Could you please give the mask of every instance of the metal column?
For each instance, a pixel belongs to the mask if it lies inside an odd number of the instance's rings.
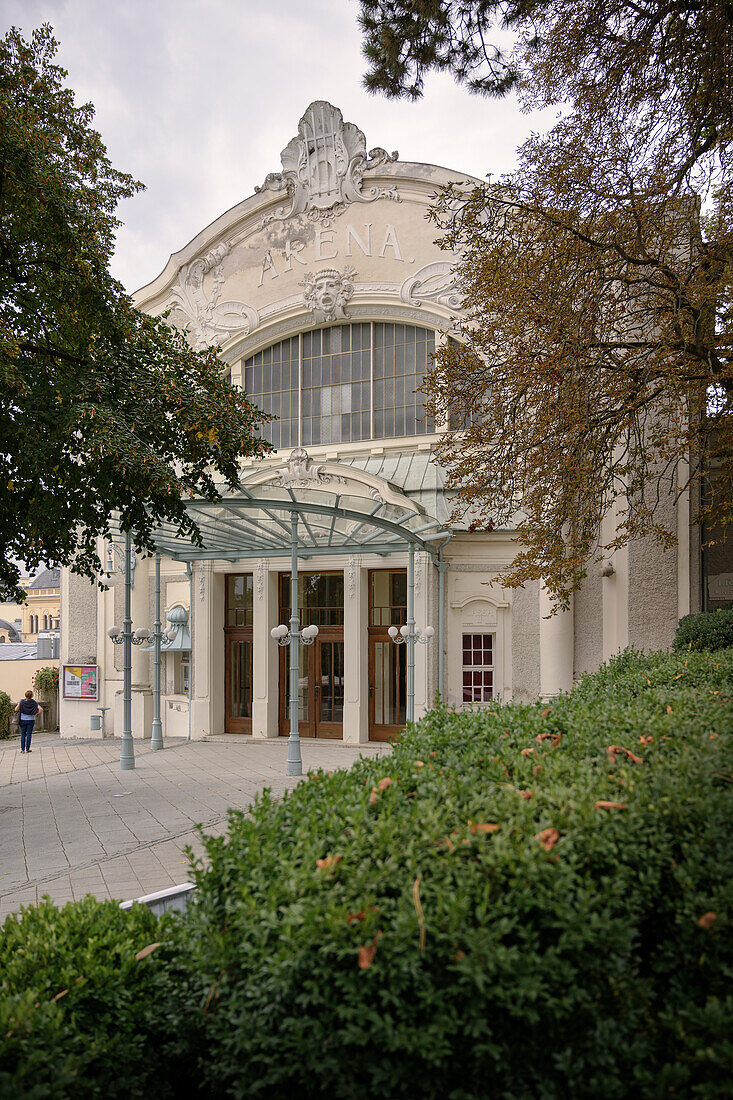
[[[133,770],[135,766],[134,749],[131,726],[131,716],[132,694],[131,688],[132,674],[132,631],[131,608],[131,537],[128,530],[125,534],[124,602],[125,615],[123,625],[123,724],[120,763],[121,770]]]
[[[298,588],[298,516],[296,511],[291,511],[291,610],[289,647],[290,661],[289,709],[290,717],[290,730],[286,771],[287,776],[298,776],[302,774],[302,764],[298,726],[299,718],[299,701],[298,697],[299,679],[299,646],[300,642],[299,627]]]
[[[154,635],[153,700],[153,717],[151,735],[151,750],[163,749],[161,713],[160,705],[161,701],[161,644],[162,634],[161,630],[160,585],[160,553],[155,553],[155,612]]]
[[[407,695],[407,710],[406,717],[408,723],[414,721],[414,698],[415,638],[414,599],[414,544],[410,543],[408,555],[407,588],[407,626],[408,630],[406,647],[407,653],[406,685]]]
[[[439,575],[438,598],[438,691],[442,702],[444,702],[444,632],[445,628],[444,617],[445,587],[445,572],[448,564],[442,560],[442,548],[439,552],[439,559],[437,565]]]

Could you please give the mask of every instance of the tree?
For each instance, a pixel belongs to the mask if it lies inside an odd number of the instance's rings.
[[[547,135],[533,135],[518,151],[518,168],[496,184],[447,190],[433,212],[445,246],[459,251],[456,275],[466,306],[454,341],[441,350],[426,383],[433,411],[453,427],[437,449],[457,493],[456,515],[468,515],[477,527],[516,525],[524,548],[502,578],[509,586],[542,577],[561,602],[581,583],[598,545],[601,519],[614,509],[618,528],[605,549],[648,534],[673,545],[677,530],[664,505],[689,487],[702,498],[696,519],[733,523],[733,309],[731,279],[733,252],[733,191],[730,172],[733,129],[733,11],[729,3],[619,0],[601,6],[588,0],[529,0],[510,4],[472,0],[361,0],[369,87],[394,95],[419,96],[428,68],[448,69],[474,92],[497,96],[516,86],[525,108],[558,105],[559,120]],[[486,45],[499,24],[515,32],[510,51]],[[713,465],[717,472],[700,495],[699,484]]]
[[[215,500],[222,481],[233,487],[238,481],[239,457],[264,453],[269,446],[254,435],[265,416],[227,382],[215,350],[196,352],[164,320],[141,314],[108,270],[118,223],[114,212],[119,201],[136,193],[142,185],[111,167],[100,136],[92,127],[93,107],[76,105],[73,92],[63,85],[67,73],[53,62],[57,46],[47,25],[26,42],[14,28],[0,41],[0,456],[0,591],[5,599],[23,599],[16,558],[32,570],[41,562],[64,565],[92,578],[100,571],[95,539],[108,533],[109,513],[116,511],[140,548],[151,548],[151,531],[159,520],[173,521],[182,533],[198,535],[185,510],[185,500],[197,494]]]

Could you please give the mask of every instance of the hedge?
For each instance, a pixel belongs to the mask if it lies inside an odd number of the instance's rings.
[[[0,739],[8,739],[10,736],[10,723],[14,709],[14,704],[9,695],[5,691],[0,691]]]
[[[733,609],[721,609],[710,612],[688,615],[680,619],[673,644],[674,650],[691,650],[695,651],[716,650],[733,646]]]
[[[4,1014],[29,982],[38,1007],[28,1013],[21,1064],[66,1064],[67,1052],[83,1060],[83,1037],[92,1033],[97,1061],[80,1062],[85,1083],[98,1065],[106,1083],[87,1095],[135,1095],[142,1087],[210,1097],[472,1100],[650,1097],[727,1098],[733,1066],[733,952],[730,933],[733,904],[732,791],[733,651],[716,654],[624,654],[550,704],[496,706],[480,713],[454,714],[440,707],[407,733],[391,755],[330,775],[317,772],[278,802],[266,793],[248,816],[232,812],[227,836],[205,839],[206,857],[193,868],[199,889],[186,915],[130,934],[104,971],[102,949],[91,951],[121,1012],[73,1011],[72,991],[56,1003],[51,997],[84,969],[66,931],[59,931],[52,954],[34,946],[35,966],[5,976]],[[8,1095],[29,1097],[36,1071],[21,1079],[18,1068],[5,1082]],[[119,1026],[126,1040],[152,1028],[148,1044],[131,1044],[127,1061],[119,1055]],[[138,945],[152,936],[165,942],[147,960],[132,964]],[[29,941],[28,912],[16,926],[15,953]],[[0,1020],[0,1064],[5,1064],[8,1042],[4,1015]],[[90,906],[87,939],[100,944]],[[107,947],[126,932],[115,924]],[[53,1095],[73,1095],[64,1083]]]
[[[165,935],[169,922],[160,922],[142,905],[123,913],[116,902],[101,902],[89,897],[58,909],[46,897],[38,907],[29,907],[6,918],[0,942],[0,1096],[38,1100],[63,1097],[106,1098],[144,1095],[149,1089],[161,1097],[174,1096],[171,1062],[160,1061],[156,1048],[165,1044],[164,1032],[170,1028],[164,1007],[170,980],[157,949],[138,959],[138,954]]]
[[[201,1077],[210,1095],[238,1097],[440,1098],[693,1097],[728,1097],[733,1066],[733,955],[730,938],[733,895],[731,756],[733,654],[643,657],[627,653],[548,706],[506,706],[473,715],[436,710],[405,737],[390,757],[329,776],[318,773],[280,802],[265,797],[249,818],[233,813],[228,836],[206,840],[209,869],[197,868],[198,896],[181,941],[187,969],[200,975]]]

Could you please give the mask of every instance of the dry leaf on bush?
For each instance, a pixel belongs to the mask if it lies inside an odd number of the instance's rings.
[[[611,810],[615,809],[619,810],[623,810],[627,809],[627,805],[611,801],[601,800],[595,801],[594,807],[598,809]]]
[[[713,911],[708,911],[699,918],[698,921],[699,926],[705,930],[709,930],[717,919],[717,914]]]
[[[551,708],[549,707],[544,709],[541,713],[541,717],[546,718],[544,717],[548,717],[551,713]]]
[[[562,734],[558,733],[554,734],[550,732],[545,732],[536,736],[535,740],[540,743],[548,739],[551,741],[551,749],[558,746],[562,738]]]
[[[378,931],[370,944],[362,945],[358,948],[358,965],[360,969],[366,969],[370,968],[374,960],[376,953],[378,941],[383,932]]]
[[[328,869],[333,870],[340,863],[343,858],[343,854],[335,854],[335,855],[316,860],[317,867],[320,869]]]
[[[488,834],[496,832],[500,829],[500,825],[496,823],[471,823],[469,820],[469,825],[472,833],[475,834],[479,833]]]
[[[529,790],[525,790],[519,789],[517,792],[523,800],[528,800],[534,797],[534,792]]]
[[[136,961],[141,961],[154,952],[161,944],[159,941],[146,946],[135,955]]]
[[[392,784],[393,780],[389,777],[385,777],[380,780],[377,786],[379,790],[384,790],[388,788]]]
[[[521,750],[521,755],[527,757],[535,753],[533,748],[526,748]]]
[[[546,851],[550,851],[555,846],[559,839],[560,835],[558,829],[553,827],[551,827],[542,831],[534,837]]]

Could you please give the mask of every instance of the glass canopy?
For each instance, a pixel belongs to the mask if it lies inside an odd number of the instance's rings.
[[[285,465],[261,468],[242,480],[237,491],[215,502],[195,498],[186,504],[186,511],[199,528],[202,544],[198,546],[189,536],[180,534],[175,524],[161,524],[152,532],[156,548],[164,556],[183,561],[218,559],[231,560],[292,555],[292,515],[297,513],[297,554],[303,559],[336,554],[388,553],[412,548],[427,552],[435,561],[439,550],[450,538],[450,532],[418,503],[390,483],[351,466],[313,462],[303,448],[294,449]],[[122,531],[115,520],[110,526],[113,536]]]

